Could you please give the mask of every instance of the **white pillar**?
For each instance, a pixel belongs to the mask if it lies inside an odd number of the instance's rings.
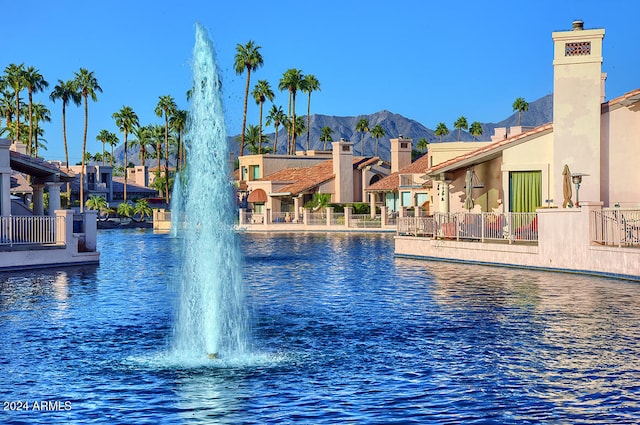
[[[294,204],[294,220],[296,223],[299,222],[299,212],[300,202],[300,198],[296,197],[293,198]]]
[[[61,209],[61,200],[60,196],[62,183],[58,182],[50,182],[46,183],[49,194],[49,201],[48,216],[55,216],[55,211]]]
[[[385,206],[381,206],[381,227],[383,227],[384,228],[387,224],[387,207]]]
[[[375,218],[376,216],[376,193],[371,192],[369,193],[370,209],[370,216],[371,218]]]
[[[33,214],[37,216],[44,216],[44,184],[32,184],[33,194]]]
[[[0,139],[0,216],[7,216],[11,215],[10,181],[11,172],[10,163],[10,156],[9,149],[11,142],[6,139]]]

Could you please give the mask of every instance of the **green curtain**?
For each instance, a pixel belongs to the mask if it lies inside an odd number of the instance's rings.
[[[535,212],[536,208],[542,206],[541,171],[510,172],[510,212]]]

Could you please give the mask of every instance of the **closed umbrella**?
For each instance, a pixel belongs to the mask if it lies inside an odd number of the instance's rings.
[[[573,207],[572,196],[571,177],[571,173],[567,164],[565,164],[562,174],[563,176],[563,192],[564,200],[562,206],[564,208],[570,207],[569,208]]]
[[[474,206],[474,202],[472,196],[473,180],[472,182],[473,173],[471,169],[468,169],[466,173],[466,180],[465,178],[466,186],[466,198],[464,204],[464,208],[470,211]]]

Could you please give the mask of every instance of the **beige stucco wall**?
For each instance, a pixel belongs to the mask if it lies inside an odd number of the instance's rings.
[[[601,198],[605,206],[613,206],[617,204],[622,207],[640,207],[640,168],[639,164],[640,156],[640,102],[627,106],[617,105],[613,109],[602,114],[601,136],[602,140],[602,150],[601,163],[602,175]],[[589,182],[589,177],[585,177],[585,185]]]
[[[430,155],[429,166],[435,166],[456,157],[463,155],[492,143],[490,142],[445,142],[443,143],[433,143],[429,144],[428,153]]]
[[[324,153],[320,151],[313,151],[314,155],[295,155],[291,156],[287,155],[246,155],[238,157],[240,170],[245,166],[248,170],[250,166],[259,166],[260,178],[264,177],[286,168],[309,167],[325,161],[331,158],[331,153]],[[248,172],[247,180],[253,180],[253,175]],[[242,173],[239,178],[242,179]]]

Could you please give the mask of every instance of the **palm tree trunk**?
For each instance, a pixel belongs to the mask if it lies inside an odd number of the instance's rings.
[[[33,125],[32,102],[32,90],[30,87],[28,92],[29,104],[29,135],[27,147],[27,153],[28,155],[32,155],[33,148],[32,144],[33,134]]]
[[[307,150],[311,149],[310,148],[310,107],[311,95],[311,91],[309,91],[308,99],[307,122]]]
[[[168,114],[165,110],[165,198],[167,206],[168,207],[170,199],[169,186],[169,150],[168,127]]]
[[[88,125],[88,100],[87,95],[84,95],[85,113],[84,133],[83,140],[83,145],[81,165],[80,184],[80,212],[83,213],[84,211],[84,182],[85,164],[86,144]]]
[[[279,123],[278,122],[274,122],[275,130],[274,148],[274,154],[277,154],[277,147],[278,133],[278,129]]]
[[[127,135],[128,135],[126,131],[124,131],[124,178],[123,199],[126,204],[127,201],[127,149]]]
[[[66,123],[66,104],[63,99],[62,110],[62,115],[63,137],[63,142],[64,146],[66,170],[68,173],[69,169],[68,146],[67,146]],[[71,200],[71,195],[70,182],[67,182],[66,188],[67,196],[67,203],[69,207]]]
[[[245,92],[243,120],[241,136],[240,156],[244,156],[243,155],[245,144],[245,133],[246,123],[247,107],[249,91],[250,79],[251,69],[247,66],[247,78]]]
[[[263,103],[265,103],[261,101],[260,103],[259,122],[259,137],[258,150],[258,154],[262,154],[262,127],[263,107]]]

